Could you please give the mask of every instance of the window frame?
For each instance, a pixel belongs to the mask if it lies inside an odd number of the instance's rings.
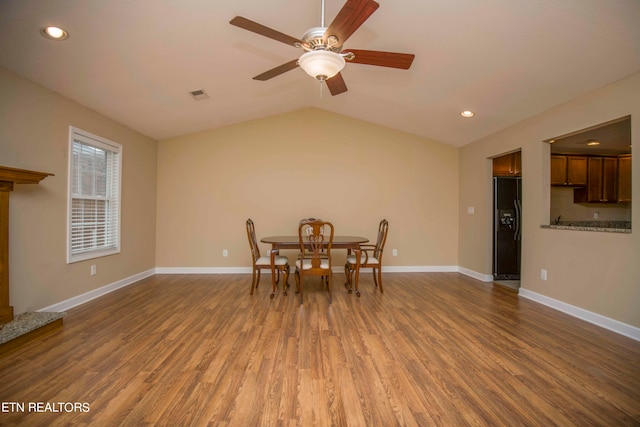
[[[72,126],[69,126],[69,133],[68,169],[67,214],[67,264],[101,257],[121,253],[121,198],[122,168],[122,145]],[[106,168],[105,196],[74,194],[74,175],[79,165],[74,164],[74,147],[76,143],[106,151],[115,164]],[[113,243],[106,246],[96,244],[92,247],[78,252],[73,250],[73,237],[72,233],[74,229],[73,201],[78,199],[83,200],[105,200],[104,220],[99,223],[105,227],[104,236],[110,236]]]

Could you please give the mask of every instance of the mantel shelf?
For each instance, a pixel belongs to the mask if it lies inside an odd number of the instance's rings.
[[[16,184],[36,184],[48,176],[53,176],[54,174],[43,172],[33,171],[14,168],[4,166],[0,166],[0,181],[12,182]]]

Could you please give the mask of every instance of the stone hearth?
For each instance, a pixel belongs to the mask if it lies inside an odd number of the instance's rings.
[[[2,345],[18,338],[27,336],[32,333],[34,333],[42,328],[46,329],[45,327],[61,320],[66,314],[65,312],[27,312],[15,316],[13,320],[0,326],[0,345]]]

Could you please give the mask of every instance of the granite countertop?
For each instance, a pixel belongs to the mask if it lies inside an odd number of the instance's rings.
[[[631,221],[560,221],[549,225],[541,225],[541,228],[559,229],[568,230],[587,231],[606,232],[631,234]]]

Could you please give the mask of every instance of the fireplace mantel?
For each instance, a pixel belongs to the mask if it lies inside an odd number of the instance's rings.
[[[0,181],[11,182],[15,184],[36,184],[48,176],[52,176],[53,174],[44,172],[40,172],[15,168],[0,166]]]
[[[33,171],[2,166],[0,166],[0,325],[10,322],[13,318],[13,308],[10,304],[9,291],[9,195],[15,184],[36,184],[48,176],[53,176],[51,173]]]

